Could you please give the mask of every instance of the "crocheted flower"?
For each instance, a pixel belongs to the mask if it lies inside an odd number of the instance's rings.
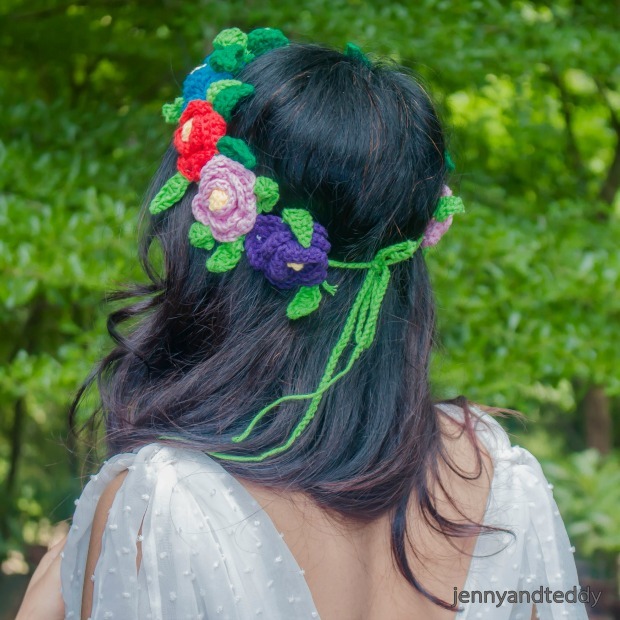
[[[291,229],[280,217],[273,215],[258,215],[254,228],[245,237],[245,248],[248,260],[253,268],[262,271],[269,282],[281,289],[289,289],[299,286],[313,286],[322,283],[327,277],[328,260],[327,255],[331,247],[327,237],[327,231],[319,223],[314,223],[309,247],[303,247],[296,238]]]
[[[429,222],[424,232],[424,237],[421,246],[422,248],[435,246],[451,226],[453,219],[453,215],[449,215],[445,220],[439,221],[433,217]],[[444,185],[441,193],[441,197],[452,196],[452,190],[446,185]]]
[[[203,64],[197,67],[188,74],[183,84],[182,96],[183,102],[183,110],[194,100],[205,100],[209,86],[216,81],[224,80],[232,78],[232,74],[227,72],[215,72],[208,63],[209,57],[208,55]]]
[[[254,192],[256,176],[241,164],[223,155],[217,155],[208,161],[201,171],[198,191],[192,202],[192,211],[196,220],[210,227],[213,237],[220,242],[230,242],[249,232],[255,224],[257,213],[257,201]]]
[[[192,100],[179,119],[179,126],[174,135],[174,145],[179,154],[177,165],[178,171],[190,181],[199,181],[202,168],[215,155],[217,142],[226,132],[226,123],[222,116],[213,110],[212,104],[203,100]]]

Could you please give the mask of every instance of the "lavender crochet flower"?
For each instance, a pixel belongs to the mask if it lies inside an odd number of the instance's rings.
[[[254,228],[245,237],[245,249],[248,260],[253,268],[262,271],[269,282],[281,289],[289,289],[299,286],[313,286],[322,283],[327,277],[328,260],[327,255],[331,247],[324,227],[315,222],[313,226],[313,231],[310,247],[305,248],[297,241],[289,226],[277,215],[258,215]]]
[[[257,210],[256,197],[253,190],[256,180],[255,174],[239,163],[223,155],[214,155],[201,170],[198,191],[192,202],[192,211],[196,220],[210,227],[213,237],[219,242],[230,242],[249,232],[256,222]]]
[[[424,232],[423,239],[421,246],[423,248],[435,246],[450,227],[454,218],[451,214],[448,218],[442,221],[438,221],[433,217],[429,222]],[[445,184],[442,189],[441,196],[452,196],[452,190]]]

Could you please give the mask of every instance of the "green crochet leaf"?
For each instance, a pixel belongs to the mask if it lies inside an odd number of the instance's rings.
[[[277,203],[279,199],[279,186],[273,179],[263,176],[257,176],[254,188],[254,193],[257,199],[257,209],[258,213],[270,212]]]
[[[228,122],[232,115],[234,109],[240,100],[254,93],[254,88],[251,84],[243,83],[239,83],[235,85],[230,85],[216,93],[213,100],[213,109],[217,112]]]
[[[217,35],[213,41],[213,49],[220,49],[228,46],[234,44],[244,47],[247,45],[248,36],[236,27],[223,30]]]
[[[349,57],[360,61],[368,67],[372,67],[372,64],[368,57],[363,52],[360,47],[353,43],[349,42],[345,45],[344,54]]]
[[[214,253],[208,258],[206,265],[207,270],[216,273],[222,273],[233,269],[238,263],[241,257],[243,250],[243,243],[245,235],[232,242],[226,242],[219,244]]]
[[[304,248],[310,248],[313,233],[314,223],[311,215],[306,209],[286,208],[282,211],[282,220],[287,223],[291,229],[297,240]]]
[[[238,44],[231,44],[219,49],[215,49],[209,56],[209,63],[213,70],[217,72],[225,72],[236,73],[241,67],[245,61],[246,51],[245,47]]]
[[[188,235],[191,244],[195,247],[208,250],[212,250],[215,244],[215,240],[211,231],[210,227],[200,222],[194,222],[189,230]]]
[[[191,182],[178,172],[168,180],[150,203],[149,208],[150,213],[154,215],[166,210],[178,202],[184,195],[190,183]]]
[[[176,124],[179,120],[182,113],[182,108],[185,100],[181,97],[177,97],[173,103],[167,103],[162,106],[162,115],[166,123],[172,124]]]
[[[256,159],[249,147],[243,140],[224,135],[217,143],[217,148],[220,153],[240,163],[246,168],[251,169],[256,166]]]
[[[451,215],[465,212],[464,204],[461,198],[457,196],[442,196],[439,201],[433,216],[437,221],[442,222],[446,220]]]
[[[251,53],[257,56],[276,48],[285,46],[289,44],[287,37],[278,29],[268,28],[259,28],[248,33],[247,48]]]
[[[294,320],[310,314],[318,308],[321,300],[320,285],[309,287],[301,287],[287,307],[287,317]]]
[[[453,172],[455,169],[455,165],[448,151],[445,151],[444,156],[446,167],[449,172]]]
[[[222,79],[211,83],[208,88],[206,94],[206,99],[208,102],[213,103],[217,95],[223,90],[231,86],[244,84],[240,81],[235,79]]]

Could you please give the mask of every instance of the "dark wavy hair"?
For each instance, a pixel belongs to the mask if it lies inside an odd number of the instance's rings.
[[[156,441],[160,434],[175,435],[201,451],[257,454],[286,441],[308,403],[288,402],[270,412],[242,445],[231,442],[258,410],[284,394],[313,392],[366,272],[362,270],[329,270],[329,283],[338,285],[337,295],[325,299],[317,312],[297,321],[288,320],[284,311],[294,292],[277,290],[243,259],[231,273],[215,274],[205,270],[206,251],[189,245],[187,233],[193,221],[191,206],[195,185],[175,207],[152,218],[145,206],[176,169],[176,151],[170,146],[145,198],[139,254],[149,285],[132,285],[111,297],[127,304],[109,315],[108,328],[116,346],[93,370],[74,399],[70,414],[72,426],[86,390],[96,381],[101,403],[89,421],[104,420],[108,456]],[[386,245],[420,237],[431,217],[447,177],[444,134],[434,106],[422,86],[402,68],[382,61],[370,67],[361,60],[318,45],[291,44],[260,56],[242,69],[239,79],[253,85],[256,93],[238,104],[227,132],[248,141],[258,158],[257,172],[277,179],[282,198],[277,208],[302,204],[329,232],[332,259],[367,262]],[[407,509],[412,492],[428,522],[448,536],[469,536],[486,530],[481,524],[452,522],[438,514],[431,491],[442,461],[449,463],[429,385],[429,359],[435,336],[434,299],[423,254],[419,250],[411,259],[391,267],[391,281],[381,309],[375,342],[348,374],[328,391],[308,428],[287,451],[260,462],[220,462],[233,475],[275,489],[302,491],[333,516],[344,521],[369,522],[390,513],[392,551],[401,572],[411,585],[441,607],[451,606],[425,589],[412,572],[405,553]],[[451,400],[465,409],[465,428],[476,445],[466,398]]]

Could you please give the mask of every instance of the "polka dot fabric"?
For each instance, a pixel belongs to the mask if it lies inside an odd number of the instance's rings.
[[[135,453],[124,453],[111,458],[87,484],[79,499],[61,563],[62,592],[65,603],[65,618],[78,620],[80,616],[83,578],[92,522],[97,502],[107,484],[119,473],[128,468],[129,472],[114,500],[102,540],[102,552],[94,572],[93,620],[177,620],[218,618],[222,620],[275,619],[313,619],[319,617],[301,569],[271,520],[249,493],[216,462],[206,455],[193,450],[173,448],[154,443],[145,446]],[[136,572],[137,541],[142,522],[142,564]]]
[[[141,620],[234,619],[296,620],[319,618],[303,572],[271,520],[248,492],[211,457],[197,451],[151,443],[138,450],[112,457],[86,485],[78,502],[61,563],[61,580],[66,619],[79,619],[86,558],[93,517],[98,499],[109,482],[120,472],[130,469],[112,504],[102,542],[102,552],[94,572],[94,599],[91,619]],[[541,586],[564,591],[579,586],[571,544],[550,488],[536,459],[526,450],[512,445],[498,422],[478,409],[473,410],[481,418],[476,431],[494,461],[494,474],[483,523],[513,530],[515,539],[503,533],[479,536],[464,590],[536,590]],[[483,603],[465,604],[454,620],[531,620],[530,605]],[[536,606],[541,620],[588,620],[582,603],[544,603]],[[451,405],[439,405],[447,414],[462,420],[462,409]],[[140,569],[136,571],[136,542],[141,535],[143,557]]]
[[[512,446],[507,434],[495,419],[478,408],[473,408],[474,413],[480,418],[476,428],[477,435],[493,460],[494,472],[484,519],[484,525],[501,527],[513,531],[516,537],[501,533],[479,536],[463,591],[490,590],[502,592],[516,590],[536,591],[541,587],[564,592],[575,587],[580,588],[571,544],[548,482],[538,462],[530,452],[518,446]],[[494,603],[479,603],[477,599],[475,603],[463,604],[462,612],[456,615],[455,620],[530,620],[532,612],[530,604]],[[538,618],[542,620],[588,620],[583,603],[537,603]],[[462,409],[453,405],[441,404],[441,409],[459,421],[463,419]]]

